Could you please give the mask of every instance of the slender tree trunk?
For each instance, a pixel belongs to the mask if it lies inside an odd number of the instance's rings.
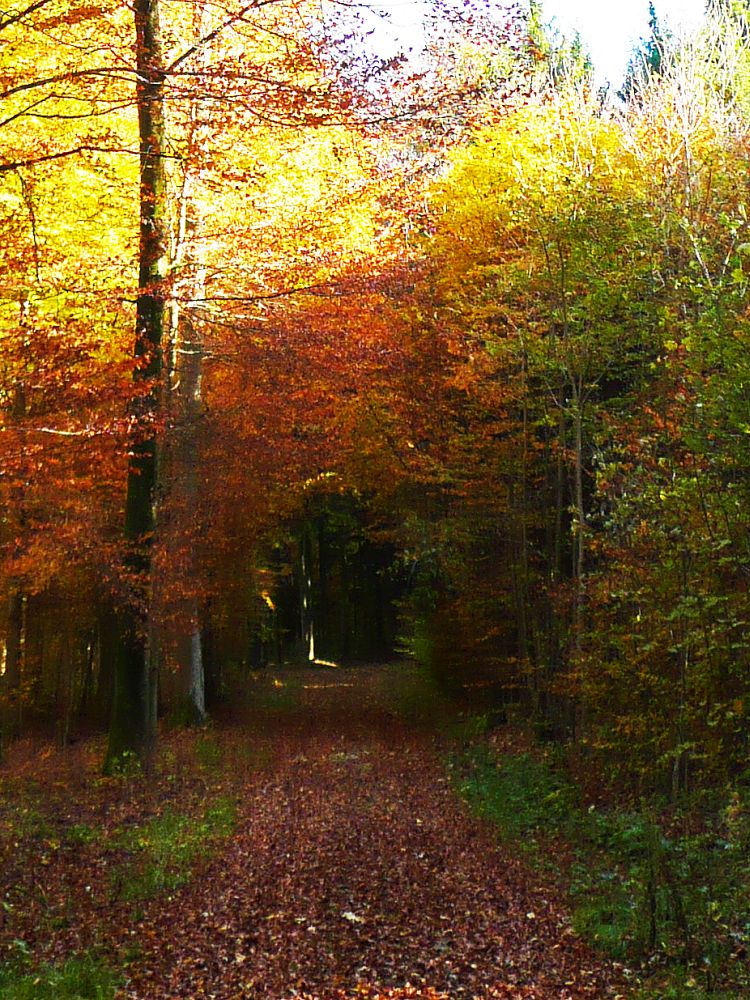
[[[13,581],[10,586],[8,596],[8,612],[5,639],[5,668],[1,678],[0,693],[2,697],[2,716],[0,720],[0,754],[3,744],[17,736],[21,728],[21,707],[20,692],[24,670],[27,600],[20,583]],[[14,422],[21,422],[26,414],[26,385],[22,374],[14,384],[11,417]],[[15,501],[18,512],[18,530],[21,535],[26,524],[25,489],[19,484]],[[28,325],[28,298],[22,294],[19,305],[19,326],[24,331]]]
[[[580,652],[583,624],[584,578],[586,547],[586,530],[584,496],[583,441],[583,402],[581,388],[577,383],[574,388],[574,426],[575,448],[574,475],[574,502],[576,529],[574,552],[574,570],[576,593],[574,632],[574,641],[576,652]]]
[[[562,579],[563,565],[563,526],[565,506],[565,452],[567,445],[567,440],[565,412],[561,401],[558,412],[557,441],[557,454],[555,466],[555,509],[554,542],[552,577],[553,583],[558,583]],[[561,383],[559,391],[561,400],[564,396],[564,389]]]
[[[25,600],[20,590],[13,590],[10,596],[8,613],[6,637],[5,668],[4,676],[7,689],[11,692],[16,692],[20,686],[21,680],[21,662],[22,664]]]
[[[126,755],[133,755],[147,768],[154,750],[156,727],[156,666],[149,654],[149,615],[153,535],[155,527],[154,507],[157,485],[157,427],[160,408],[166,262],[166,179],[163,155],[165,135],[164,104],[164,71],[160,33],[159,0],[135,0],[137,92],[140,150],[140,227],[139,272],[135,343],[135,379],[148,385],[136,402],[135,429],[128,472],[125,519],[126,569],[128,576],[139,581],[139,597],[122,612],[116,661],[112,720],[105,769],[109,769]]]
[[[83,719],[89,721],[91,716],[91,711],[94,689],[94,683],[97,667],[97,638],[98,628],[94,628],[89,635],[83,647],[83,665],[81,685],[77,708],[77,714]]]
[[[309,521],[305,520],[302,529],[300,560],[300,597],[301,629],[304,652],[309,661],[314,661],[316,657],[315,642],[315,618],[313,572],[313,548]]]
[[[191,317],[185,312],[180,322],[175,371],[177,386],[174,394],[176,404],[175,425],[170,432],[172,437],[171,504],[181,539],[188,548],[184,566],[189,578],[188,587],[192,587],[198,578],[197,529],[199,482],[197,472],[199,445],[199,428],[202,418],[201,384],[203,357],[202,338]],[[176,649],[179,687],[182,701],[186,702],[188,721],[203,724],[206,720],[205,687],[199,600],[198,592],[191,592],[181,601],[176,626],[178,630]]]
[[[195,585],[200,578],[197,546],[200,491],[198,471],[200,460],[200,430],[203,418],[202,390],[204,347],[197,305],[205,295],[205,264],[201,244],[204,222],[196,192],[205,171],[204,163],[211,115],[199,94],[192,99],[190,111],[191,132],[182,185],[172,259],[176,292],[171,301],[171,354],[169,386],[169,481],[165,486],[174,519],[172,534],[178,530],[181,544],[188,547],[183,564],[192,590],[181,603],[176,623],[176,646],[179,698],[185,704],[187,720],[200,724],[207,720],[200,598]],[[210,29],[209,14],[204,6],[197,27],[197,38],[203,37]],[[181,297],[192,300],[183,305]]]
[[[576,656],[580,656],[583,640],[585,587],[587,531],[584,491],[584,431],[583,427],[584,393],[582,380],[573,378],[574,428],[575,453],[574,464],[574,512],[576,532],[574,542],[575,605],[573,629],[573,646]],[[568,702],[568,721],[572,729],[572,739],[577,741],[586,724],[586,709],[585,700]]]
[[[97,612],[97,619],[95,641],[95,657],[97,665],[96,678],[96,689],[94,697],[94,717],[98,725],[104,726],[111,717],[114,687],[114,666],[117,656],[117,646],[118,622],[112,603],[107,599],[100,606]]]
[[[583,476],[583,447],[582,404],[578,392],[574,420],[575,442],[575,458],[574,481],[576,529],[575,560],[574,572],[580,586],[585,569],[585,514]]]
[[[521,369],[522,385],[522,444],[520,478],[520,504],[516,512],[513,508],[513,503],[511,498],[511,515],[517,523],[517,530],[514,545],[517,549],[517,555],[514,559],[514,569],[518,577],[516,585],[518,654],[525,668],[529,658],[529,648],[528,639],[529,633],[528,618],[529,578],[527,526],[529,516],[528,503],[528,461],[529,427],[527,381],[527,359],[524,352]],[[538,686],[538,677],[535,670],[532,684],[535,690]]]

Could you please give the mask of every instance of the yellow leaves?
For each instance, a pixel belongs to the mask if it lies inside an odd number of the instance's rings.
[[[514,247],[521,255],[525,247],[541,240],[554,243],[557,233],[578,222],[581,213],[591,214],[592,206],[604,209],[610,204],[643,201],[642,170],[629,150],[623,124],[603,115],[595,103],[577,94],[562,94],[553,100],[537,100],[515,109],[499,121],[477,129],[469,146],[456,152],[451,159],[451,172],[436,188],[432,197],[436,232],[434,244],[439,255],[448,251],[458,271],[513,253]]]
[[[192,193],[212,239],[203,246],[207,265],[234,291],[250,282],[268,291],[326,281],[350,267],[353,261],[377,252],[380,242],[379,193],[375,168],[375,146],[343,125],[323,130],[300,130],[285,128],[236,129],[228,122],[228,135],[213,150],[210,169],[204,170]]]

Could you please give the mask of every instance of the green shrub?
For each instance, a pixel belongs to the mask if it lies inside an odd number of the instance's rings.
[[[143,776],[143,768],[140,760],[137,754],[133,751],[125,750],[120,755],[106,759],[103,771],[105,777],[130,779]]]
[[[388,691],[388,700],[389,708],[406,723],[413,725],[432,723],[446,714],[446,699],[431,673],[422,667],[406,663]]]
[[[553,833],[563,827],[575,808],[575,793],[570,785],[555,775],[547,763],[527,754],[498,759],[491,753],[477,749],[458,763],[458,772],[463,774],[460,785],[461,792],[477,812],[496,826],[504,839],[515,840],[542,832]]]

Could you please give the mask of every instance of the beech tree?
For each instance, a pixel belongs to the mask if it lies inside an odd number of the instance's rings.
[[[113,131],[95,148],[89,134],[65,140],[50,128],[49,156],[31,157],[25,169],[76,172],[79,158],[93,157],[98,170],[103,156],[122,148],[132,158],[137,123],[141,165],[138,182],[131,165],[123,170],[121,193],[129,180],[140,193],[140,271],[136,307],[136,369],[130,404],[128,488],[125,503],[125,553],[119,561],[110,547],[102,572],[119,608],[120,649],[109,763],[130,751],[147,761],[153,738],[156,659],[175,657],[196,667],[191,689],[197,698],[196,713],[201,717],[199,667],[200,602],[210,599],[205,574],[185,571],[197,563],[188,541],[175,542],[181,526],[201,518],[195,467],[196,445],[193,433],[200,409],[201,358],[207,336],[215,367],[258,325],[269,322],[263,304],[300,289],[324,289],[335,276],[367,259],[376,244],[375,213],[385,210],[377,195],[387,173],[382,153],[375,154],[379,128],[371,113],[372,94],[343,71],[331,23],[323,36],[316,5],[275,3],[247,5],[212,21],[198,6],[168,20],[159,49],[158,6],[138,9],[137,121],[129,88],[133,70],[103,75],[107,86],[97,93],[96,113],[116,117],[121,136]],[[48,100],[83,102],[88,78],[99,81],[99,65],[62,74],[71,93]],[[122,266],[129,249],[125,215],[120,225],[109,227]],[[118,365],[127,340],[122,323],[129,299],[123,280],[117,334]],[[9,87],[13,94],[57,85],[60,73]],[[128,66],[126,24],[119,18],[113,44],[122,45],[120,64]],[[66,30],[91,31],[89,11],[80,20],[65,21]],[[231,151],[219,148],[228,133],[235,138]],[[205,108],[223,109],[209,122]],[[248,204],[247,188],[258,192]],[[61,261],[69,247],[59,246]]]
[[[136,379],[145,383],[146,389],[138,401],[135,430],[128,470],[125,522],[126,565],[140,585],[139,603],[127,609],[122,620],[116,666],[113,711],[106,767],[110,768],[128,752],[134,752],[144,764],[150,763],[156,731],[156,669],[148,642],[148,614],[157,482],[157,422],[160,418],[160,383],[162,370],[167,268],[167,209],[166,194],[165,67],[162,46],[159,0],[139,0],[135,5],[136,83],[140,156],[140,233],[135,342]]]

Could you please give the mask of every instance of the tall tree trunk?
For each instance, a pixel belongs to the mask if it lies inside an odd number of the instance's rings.
[[[21,728],[21,703],[20,694],[24,670],[25,640],[27,600],[19,581],[12,581],[8,593],[8,611],[5,638],[5,657],[4,670],[0,679],[0,694],[2,698],[2,711],[0,717],[0,755],[4,744],[18,735]],[[13,387],[11,418],[14,423],[20,423],[26,415],[26,386],[22,373]],[[14,505],[17,509],[19,535],[22,535],[26,522],[25,499],[25,487],[18,485]],[[19,325],[22,331],[28,327],[28,297],[23,293],[19,303]]]
[[[177,377],[175,426],[170,429],[172,439],[172,474],[169,486],[172,495],[172,507],[181,542],[189,548],[183,564],[189,579],[188,587],[194,587],[199,577],[196,547],[198,533],[196,521],[198,516],[199,484],[197,469],[199,446],[199,428],[202,418],[201,386],[203,355],[202,336],[187,311],[180,320],[175,373]],[[181,602],[176,624],[178,631],[176,649],[179,687],[187,710],[185,714],[188,722],[201,724],[207,721],[199,596],[194,589]]]
[[[314,602],[315,598],[313,581],[314,577],[313,550],[310,521],[306,519],[302,527],[302,534],[300,544],[300,597],[301,631],[304,653],[309,661],[314,661],[316,657],[315,644],[316,639],[315,632],[316,623]]]
[[[574,550],[574,574],[576,590],[574,633],[574,645],[576,652],[580,652],[583,624],[584,579],[586,544],[586,527],[584,497],[583,436],[583,390],[578,381],[574,380],[573,392],[574,414],[574,507],[575,527]]]
[[[138,579],[140,600],[134,600],[122,611],[116,663],[113,709],[105,768],[109,770],[126,755],[133,755],[147,767],[154,751],[156,728],[156,686],[155,665],[149,653],[148,627],[157,473],[157,428],[161,398],[162,346],[166,268],[166,179],[163,155],[165,135],[164,100],[164,69],[160,33],[159,0],[135,0],[137,96],[140,150],[140,223],[139,278],[136,318],[134,379],[148,384],[144,394],[136,399],[135,428],[128,473],[125,519],[126,569],[128,577]]]
[[[4,744],[18,735],[21,723],[21,708],[20,693],[23,669],[25,641],[26,598],[20,589],[12,588],[9,597],[9,601],[5,642],[5,658],[4,671],[1,677],[0,693],[2,697],[2,714],[0,718],[0,756]]]
[[[169,417],[167,445],[169,456],[165,466],[169,480],[165,485],[167,505],[172,512],[171,543],[188,547],[181,564],[192,589],[181,601],[175,623],[177,633],[175,637],[178,697],[182,704],[178,713],[192,723],[202,724],[207,720],[200,595],[196,585],[200,578],[197,546],[200,491],[198,471],[200,459],[200,430],[203,418],[202,386],[204,354],[203,334],[198,313],[205,291],[205,264],[201,241],[205,221],[196,192],[205,173],[204,160],[208,144],[210,112],[200,94],[195,94],[190,107],[190,137],[178,207],[178,218],[172,253],[175,291],[171,303],[170,360],[167,384]],[[196,40],[207,35],[211,26],[207,7],[202,7],[196,26]],[[201,65],[205,64],[207,54],[204,49]]]

